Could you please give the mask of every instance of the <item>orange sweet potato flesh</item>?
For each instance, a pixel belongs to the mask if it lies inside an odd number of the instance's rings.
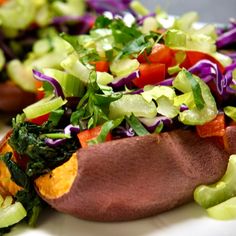
[[[201,138],[192,131],[181,130],[159,134],[155,134],[139,137],[135,137],[112,141],[80,149],[72,156],[70,160],[54,170],[50,173],[40,177],[35,182],[36,189],[40,196],[54,208],[59,211],[70,214],[83,219],[99,221],[123,221],[136,219],[154,215],[171,209],[191,201],[194,189],[200,184],[208,184],[217,181],[225,173],[229,155],[223,148],[218,146],[214,140],[210,138]],[[59,187],[61,182],[65,183]]]
[[[0,111],[8,113],[14,113],[19,112],[25,107],[31,104],[36,101],[36,94],[29,92],[24,91],[20,88],[18,87],[14,84],[10,82],[6,82],[4,83],[0,83]]]
[[[13,196],[22,188],[15,184],[11,179],[11,175],[7,167],[4,162],[0,160],[0,195],[2,195],[4,197],[11,195]],[[11,133],[11,130],[10,132],[6,134],[4,138],[0,141],[0,154],[4,154],[7,152],[11,152],[13,151],[11,147],[10,147],[8,143],[8,139]],[[14,160],[14,155],[13,158]]]

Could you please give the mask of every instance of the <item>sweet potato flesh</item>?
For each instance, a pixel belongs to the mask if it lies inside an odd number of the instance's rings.
[[[22,188],[17,185],[11,180],[11,175],[7,167],[3,161],[0,161],[0,194],[3,196],[11,195],[13,196]],[[8,145],[7,141],[8,139],[6,138],[1,142],[0,147],[0,154],[3,154],[7,152],[12,152],[12,148]],[[13,158],[14,160],[14,155]]]
[[[56,168],[49,173],[39,177],[35,181],[36,187],[40,190],[40,194],[44,197],[48,199],[55,199],[60,197],[69,192],[72,185],[77,175],[78,170],[78,166],[76,154],[73,154],[71,158],[66,162],[62,165]]]

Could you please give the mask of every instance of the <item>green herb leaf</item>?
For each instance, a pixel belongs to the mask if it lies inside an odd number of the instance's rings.
[[[205,102],[203,98],[201,88],[199,84],[195,79],[193,75],[191,73],[184,69],[185,70],[183,70],[185,74],[187,79],[189,80],[192,90],[194,98],[195,103],[197,108],[200,110],[204,108],[205,104]]]
[[[7,152],[1,159],[3,160],[11,174],[11,178],[15,183],[21,187],[25,188],[23,189],[28,189],[30,184],[29,179],[29,178],[25,173],[15,162],[11,160],[12,154],[13,153]]]
[[[104,123],[102,126],[100,134],[97,137],[97,138],[90,140],[89,143],[91,145],[95,144],[102,143],[104,142],[109,132],[113,129],[119,126],[124,119],[124,117],[120,118],[119,118],[115,120],[110,120]]]
[[[150,134],[141,123],[138,119],[139,118],[135,117],[133,114],[129,117],[126,117],[126,120],[128,123],[138,136],[143,136],[149,134]]]

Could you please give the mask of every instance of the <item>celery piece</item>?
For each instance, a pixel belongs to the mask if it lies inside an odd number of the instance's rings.
[[[59,108],[65,104],[66,104],[67,101],[62,99],[61,97],[58,97],[51,99],[51,97],[47,97],[23,109],[23,111],[28,119],[32,119],[49,113]]]
[[[27,0],[29,1],[23,0],[15,0],[11,1],[8,1],[0,7],[0,23],[2,26],[11,28],[19,30],[27,28],[33,21],[35,16],[36,8],[34,2],[34,0]]]
[[[148,103],[141,95],[136,94],[134,95],[124,95],[119,99],[111,103],[109,107],[109,112],[110,110],[109,116],[111,119],[115,119],[124,116],[129,116],[133,113],[136,117],[144,117],[151,118],[155,117],[157,113],[155,103],[152,101]]]
[[[201,185],[196,188],[194,192],[194,200],[201,206],[205,208],[209,208],[218,204],[232,197],[236,197],[236,155],[231,155],[229,161],[226,172],[225,173],[223,177],[217,182],[213,184],[209,185]]]
[[[110,71],[111,69],[112,74],[118,77],[122,77],[126,76],[130,74],[139,68],[139,63],[137,59],[133,59],[125,58],[123,59],[121,59],[113,61],[110,66]]]
[[[213,218],[219,220],[227,220],[236,218],[236,197],[233,197],[219,204],[209,208],[207,210],[208,215]]]
[[[201,125],[214,119],[216,116],[218,112],[215,100],[209,88],[206,84],[204,84],[206,83],[196,76],[194,76],[195,82],[194,86],[190,83],[193,83],[189,79],[185,71],[183,69],[182,71],[178,73],[177,77],[174,79],[173,84],[174,87],[185,94],[192,91],[193,93],[194,101],[196,106],[191,109],[187,110],[184,111],[179,113],[179,119],[183,124],[190,125]],[[195,96],[194,93],[195,83],[196,85],[198,84],[197,88],[201,90],[195,92]],[[202,97],[200,97],[198,93],[200,93]],[[200,107],[197,107],[197,103],[198,105]]]
[[[71,54],[61,62],[61,66],[69,73],[80,79],[82,82],[87,83],[88,83],[89,79],[89,77],[91,70],[86,67],[86,66],[81,63],[77,55],[75,54]]]
[[[0,208],[0,228],[4,228],[15,224],[22,220],[27,214],[26,210],[20,202],[15,202],[15,203],[5,208]]]
[[[229,117],[235,121],[236,121],[236,107],[230,106],[226,106],[224,109],[224,113]]]
[[[7,66],[7,71],[10,78],[13,81],[20,87],[24,90],[27,91],[31,92],[35,92],[36,88],[35,87],[35,83],[31,70],[23,64],[17,59],[13,59],[15,60],[10,61]]]

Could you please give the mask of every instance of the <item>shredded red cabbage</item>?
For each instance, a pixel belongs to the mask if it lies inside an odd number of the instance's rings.
[[[47,82],[49,82],[54,88],[56,96],[59,96],[63,98],[64,99],[65,97],[61,86],[59,82],[55,79],[40,72],[34,69],[32,69],[34,78],[40,81]]]
[[[207,83],[213,80],[216,86],[217,90],[220,95],[223,95],[224,91],[224,83],[225,85],[224,77],[221,72],[217,64],[205,59],[203,59],[198,62],[190,68],[189,67],[189,72],[193,74],[198,76]]]
[[[114,14],[120,14],[124,11],[130,11],[129,5],[131,1],[132,0],[123,0],[119,1],[115,0],[99,0],[101,1],[93,0],[87,0],[86,2],[90,9],[94,11],[99,14],[101,14],[107,11],[108,11]]]
[[[140,72],[138,70],[136,71],[135,71],[129,75],[125,77],[115,79],[115,80],[110,83],[109,82],[109,86],[110,86],[114,89],[118,89],[123,87],[123,86],[127,85],[134,79],[139,77],[140,76]]]
[[[130,127],[128,123],[127,123],[123,126],[121,125],[112,130],[112,136],[114,139],[118,139],[122,138],[131,137],[135,136],[135,130],[134,132],[133,128]]]
[[[67,126],[64,128],[64,133],[69,135],[74,134],[75,134],[79,133],[80,129],[80,127],[78,126],[74,126],[71,124]]]
[[[163,123],[164,126],[168,126],[172,124],[172,119],[169,118],[164,116],[156,116],[158,117],[150,118],[139,118],[139,119],[149,132],[154,132],[157,126],[161,124],[159,123]]]
[[[233,27],[233,28],[226,32],[220,35],[217,40],[216,43],[217,48],[219,48],[219,49],[232,44],[235,43],[236,43],[236,27]]]
[[[50,147],[56,147],[62,145],[66,142],[66,139],[56,139],[46,138],[45,140],[45,144],[49,146]]]

